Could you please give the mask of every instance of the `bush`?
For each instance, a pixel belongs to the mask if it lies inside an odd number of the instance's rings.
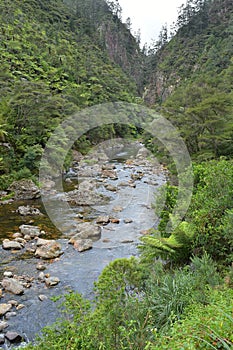
[[[182,319],[174,324],[166,335],[162,335],[158,334],[155,343],[148,345],[148,349],[153,350],[166,350],[170,349],[175,350],[216,349],[232,349],[233,345],[233,337],[232,333],[233,323],[232,311],[233,289],[225,289],[221,290],[211,290],[209,293],[209,302],[207,306],[199,303],[195,303],[189,306]]]

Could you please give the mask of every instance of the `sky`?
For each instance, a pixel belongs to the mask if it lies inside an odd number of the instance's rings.
[[[186,3],[186,0],[145,0],[141,1],[133,0],[117,0],[122,8],[122,15],[123,23],[127,17],[130,17],[132,25],[132,33],[133,33],[140,29],[141,33],[141,45],[143,46],[145,43],[150,44],[152,40],[157,40],[160,31],[163,25],[167,24],[169,28],[172,23],[177,19],[178,14],[178,9],[182,4]]]

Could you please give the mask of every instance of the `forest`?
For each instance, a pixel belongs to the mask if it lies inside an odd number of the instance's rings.
[[[2,0],[0,4],[0,83],[0,190],[5,191],[14,180],[31,179],[37,184],[41,156],[48,140],[57,126],[68,117],[87,108],[104,103],[122,102],[147,107],[160,114],[179,130],[192,160],[194,185],[190,207],[182,220],[170,233],[166,229],[168,222],[174,220],[172,213],[177,201],[178,189],[178,178],[175,165],[168,153],[153,135],[132,123],[125,126],[118,124],[101,126],[98,130],[91,130],[80,137],[74,145],[74,149],[85,155],[95,144],[116,137],[139,140],[160,160],[169,173],[168,180],[165,186],[166,198],[157,229],[151,229],[150,234],[142,237],[137,257],[117,259],[105,267],[95,284],[93,300],[88,300],[78,293],[72,292],[61,298],[64,316],[53,325],[45,328],[42,336],[24,347],[29,350],[68,349],[93,350],[232,349],[233,345],[233,105],[233,5],[231,0],[188,0],[180,7],[177,19],[171,30],[164,25],[158,39],[148,48],[140,49],[140,38],[133,36],[127,23],[122,22],[121,9],[117,1],[101,0]],[[64,167],[69,168],[72,160],[69,156]]]

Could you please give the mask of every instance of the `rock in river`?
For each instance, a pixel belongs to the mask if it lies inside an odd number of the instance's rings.
[[[8,323],[4,321],[0,321],[0,332],[1,332],[6,328],[10,325]]]
[[[39,188],[35,185],[33,181],[28,179],[21,179],[23,180],[15,181],[13,182],[8,189],[8,191],[14,192],[14,198],[17,200],[22,200],[35,199],[40,197],[40,192]]]
[[[61,251],[61,247],[60,243],[59,243],[54,240],[47,241],[46,239],[46,243],[37,248],[36,252],[35,253],[36,256],[45,259],[51,259],[59,257],[63,252]]]
[[[28,206],[19,206],[17,210],[16,210],[20,215],[25,216],[33,216],[42,215],[39,209],[34,207],[35,206],[31,206],[27,205]]]
[[[79,184],[79,188],[73,191],[71,191],[67,193],[67,200],[81,206],[89,206],[94,204],[101,203],[104,199],[96,190],[96,182],[92,180],[91,181],[87,180],[85,180]]]
[[[47,287],[49,287],[56,286],[60,281],[61,280],[57,277],[49,277],[45,279],[45,283]]]
[[[92,241],[96,241],[100,239],[101,235],[101,228],[97,225],[93,224],[89,222],[85,222],[77,225],[75,230],[76,232],[76,234],[70,239],[70,243],[74,244],[74,242],[78,239],[91,239]]]
[[[2,303],[1,305],[0,303],[0,317],[4,315],[10,310],[12,306],[9,304]]]
[[[7,291],[12,293],[16,295],[19,295],[24,293],[24,289],[20,282],[13,278],[4,278],[1,283],[2,287]]]
[[[22,341],[23,340],[21,335],[16,332],[8,331],[5,335],[5,336],[10,342],[14,343],[18,343]]]
[[[74,241],[74,247],[77,251],[81,252],[91,249],[93,246],[93,241],[89,239],[78,239]]]
[[[110,221],[110,217],[108,216],[100,216],[96,219],[96,223],[102,225],[107,225]]]
[[[23,248],[23,245],[20,243],[16,241],[11,241],[7,239],[5,239],[4,238],[3,243],[2,245],[3,249],[8,250],[19,250]]]
[[[41,232],[38,226],[26,225],[21,225],[19,228],[21,233],[24,235],[28,235],[32,238],[38,237],[42,235],[42,230]]]

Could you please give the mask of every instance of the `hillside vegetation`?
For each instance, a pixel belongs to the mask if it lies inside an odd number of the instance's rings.
[[[95,285],[95,296],[90,302],[74,291],[64,297],[64,318],[53,326],[45,328],[44,335],[33,344],[29,344],[25,349],[53,350],[156,350],[233,349],[233,303],[233,128],[233,5],[231,0],[188,0],[181,8],[171,38],[166,27],[162,29],[159,39],[146,56],[139,50],[138,42],[121,19],[121,10],[117,1],[92,0],[6,1],[0,3],[1,32],[0,65],[1,84],[0,91],[0,155],[1,188],[6,188],[13,179],[37,176],[41,153],[54,128],[67,116],[89,106],[110,101],[123,101],[145,104],[166,117],[178,128],[186,143],[193,161],[194,187],[190,206],[184,218],[171,233],[166,231],[168,222],[177,219],[171,216],[178,194],[176,171],[167,154],[153,137],[132,125],[123,129],[117,125],[101,128],[83,136],[76,144],[77,149],[84,152],[95,143],[113,136],[138,136],[154,154],[166,162],[170,175],[165,188],[166,198],[157,230],[153,229],[141,239],[140,256],[115,260],[104,269]]]
[[[166,27],[162,31],[159,40],[149,54],[148,59],[150,78],[144,96],[146,102],[151,106],[161,106],[157,109],[163,112],[181,131],[191,154],[196,156],[200,160],[210,159],[221,155],[232,156],[233,152],[233,94],[232,90],[233,74],[233,13],[232,0],[188,0],[186,5],[181,8],[176,25],[176,34],[168,43]]]
[[[29,176],[37,172],[39,159],[43,148],[53,129],[66,117],[85,107],[109,101],[121,101],[134,102],[139,94],[141,81],[139,71],[143,63],[143,56],[136,41],[124,24],[122,24],[118,16],[119,7],[111,3],[107,4],[104,0],[74,1],[47,1],[7,0],[0,3],[0,19],[1,23],[0,38],[0,77],[1,81],[0,90],[0,140],[1,156],[0,171],[4,175],[0,187],[5,188],[14,177]],[[81,149],[86,147],[85,138],[81,143]]]

